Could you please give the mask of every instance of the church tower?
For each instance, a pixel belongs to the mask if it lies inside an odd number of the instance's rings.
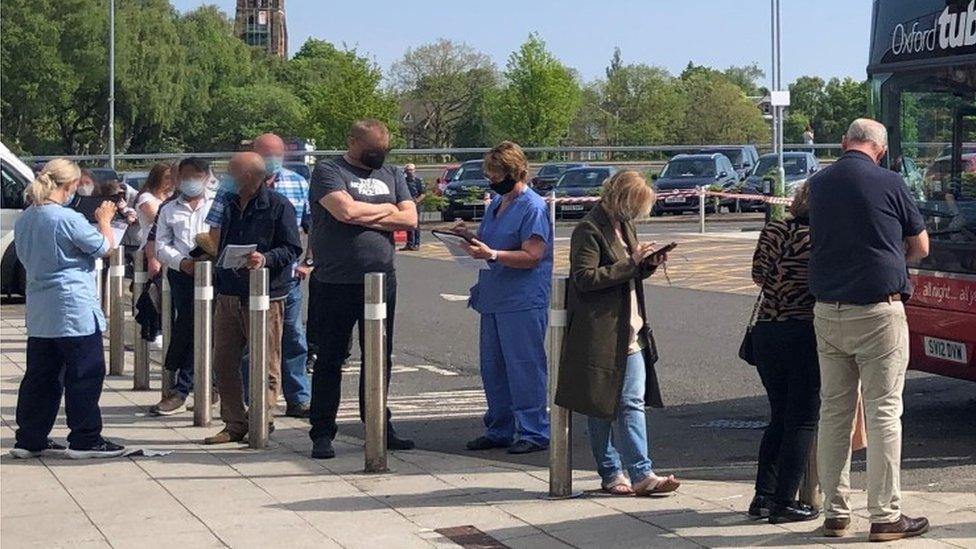
[[[287,59],[287,30],[284,0],[237,0],[235,27],[235,34],[249,45],[262,48],[270,54],[275,55],[283,59]]]

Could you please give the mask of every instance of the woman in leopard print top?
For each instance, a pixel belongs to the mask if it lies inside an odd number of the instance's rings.
[[[819,513],[794,501],[815,436],[819,410],[819,368],[813,320],[814,299],[808,291],[807,277],[810,248],[806,185],[801,185],[796,191],[790,210],[792,217],[785,221],[774,221],[767,224],[762,231],[753,260],[752,277],[763,293],[758,319],[753,332],[753,342],[759,373],[769,398],[771,417],[760,444],[756,485],[756,494],[748,513],[755,516],[767,516],[775,523],[816,519]]]

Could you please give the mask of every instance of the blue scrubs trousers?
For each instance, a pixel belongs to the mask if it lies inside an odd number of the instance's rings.
[[[480,326],[480,346],[481,374],[488,405],[484,418],[486,437],[494,441],[507,443],[516,440],[525,440],[546,447],[549,441],[549,420],[547,412],[547,363],[545,349],[545,339],[548,317],[548,309],[538,308],[514,312],[482,314]]]

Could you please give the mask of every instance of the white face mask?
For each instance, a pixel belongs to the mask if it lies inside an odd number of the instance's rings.
[[[80,196],[92,196],[94,189],[94,185],[79,185],[76,193]]]

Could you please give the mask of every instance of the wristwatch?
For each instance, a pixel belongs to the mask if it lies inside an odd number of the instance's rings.
[[[314,266],[313,258],[311,257],[306,257],[303,261],[304,266],[305,266],[310,268]]]
[[[496,262],[498,257],[498,251],[493,249],[492,251],[491,249],[491,255],[488,261],[491,262]]]

